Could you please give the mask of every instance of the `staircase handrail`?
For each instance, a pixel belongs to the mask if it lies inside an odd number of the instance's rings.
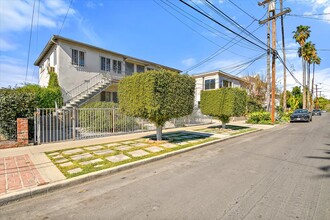
[[[64,94],[64,102],[67,103],[69,102],[78,96],[83,95],[88,93],[90,89],[91,89],[105,80],[107,80],[111,81],[112,79],[111,74],[109,73],[100,73],[95,76],[94,76],[87,80],[83,80],[85,81],[79,85],[68,91]]]

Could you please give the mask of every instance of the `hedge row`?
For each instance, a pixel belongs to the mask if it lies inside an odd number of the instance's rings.
[[[191,114],[193,110],[194,100],[195,79],[187,75],[182,75],[172,71],[162,69],[160,70],[153,70],[127,77],[120,81],[118,88],[119,106],[123,113],[130,116],[148,119],[158,126],[163,126],[165,122],[173,118],[177,118]]]
[[[245,91],[237,88],[222,88],[216,90],[202,91],[201,96],[201,103],[200,103],[202,114],[209,115],[215,117],[223,117],[227,118],[233,116],[241,116],[245,114],[246,110],[247,95]]]
[[[0,89],[0,135],[4,136],[7,139],[16,139],[16,118],[27,118],[32,119],[34,115],[36,108],[51,108],[55,107],[55,101],[57,101],[58,105],[62,105],[62,96],[61,91],[58,85],[56,74],[55,73],[50,75],[50,88],[42,88],[37,85],[27,85],[22,87],[12,88],[4,88]],[[30,140],[33,137],[32,133],[33,129],[33,120],[29,120],[29,136]]]

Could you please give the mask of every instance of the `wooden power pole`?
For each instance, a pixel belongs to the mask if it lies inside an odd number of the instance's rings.
[[[284,113],[286,110],[286,77],[286,66],[285,68],[286,62],[286,56],[285,45],[284,28],[284,19],[282,14],[281,17],[281,23],[282,39],[282,43],[283,61],[284,62],[283,69],[283,107]],[[283,0],[280,0],[280,11],[283,12]]]
[[[290,12],[292,10],[288,9],[277,14],[275,14],[275,10],[276,0],[264,0],[263,2],[259,2],[258,5],[261,6],[268,3],[268,12],[272,12],[272,16],[264,20],[260,21],[259,20],[259,24],[263,24],[271,20],[272,20],[272,87],[271,106],[271,118],[273,125],[275,122],[275,95],[276,83],[275,85],[276,79],[276,59],[277,55],[276,48],[276,18]]]

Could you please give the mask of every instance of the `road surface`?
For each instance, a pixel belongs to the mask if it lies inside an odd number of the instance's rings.
[[[330,113],[317,117],[313,117],[313,122],[289,124],[222,142],[115,174],[90,182],[5,206],[0,208],[0,219],[176,219],[244,219],[248,220],[265,219],[273,219],[284,220],[288,219],[325,220],[330,220]]]

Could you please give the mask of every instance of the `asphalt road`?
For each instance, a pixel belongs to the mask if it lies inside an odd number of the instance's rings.
[[[325,220],[330,220],[330,113],[314,118],[312,123],[297,123],[279,126],[269,130],[247,135],[195,150],[176,156],[102,178],[88,183],[8,205],[0,208],[0,219],[176,219],[273,219],[284,220],[288,219]]]

